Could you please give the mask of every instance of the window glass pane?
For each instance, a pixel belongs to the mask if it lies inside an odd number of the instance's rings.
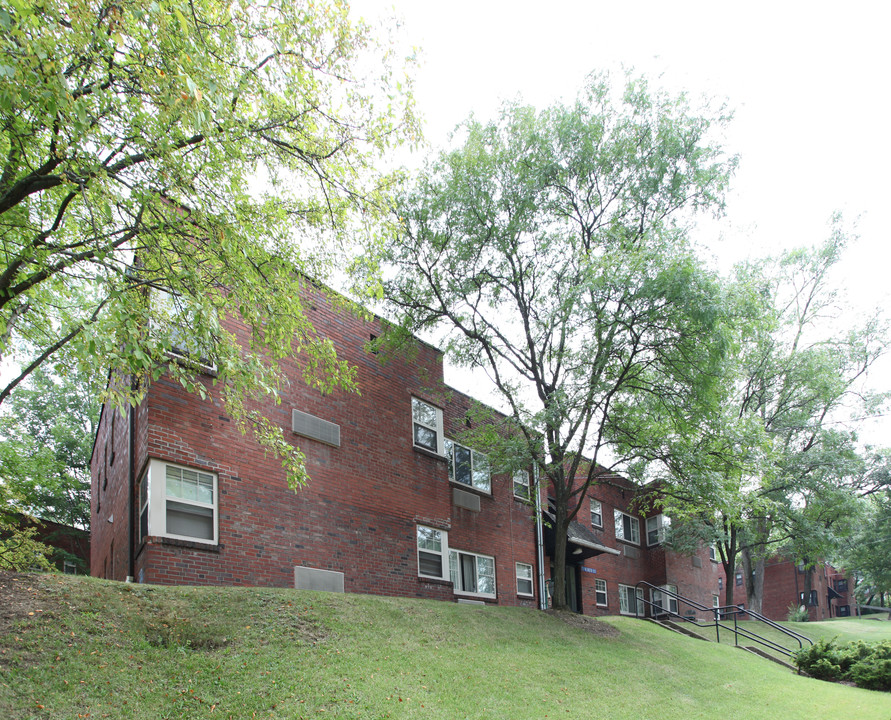
[[[202,474],[201,474],[198,481],[196,500],[203,503],[212,504],[213,502],[213,481],[212,477]]]
[[[524,470],[519,470],[514,472],[513,476],[514,492],[515,496],[525,499],[529,499],[529,478],[527,472]]]
[[[434,452],[437,452],[437,437],[436,432],[416,423],[414,425],[414,441],[415,445],[425,448]]]
[[[442,552],[442,535],[440,531],[430,528],[422,526],[417,526],[417,541],[419,549],[429,550],[440,553]]]
[[[413,418],[416,422],[421,423],[432,428],[437,428],[437,409],[425,402],[412,398],[412,408]]]
[[[495,574],[494,561],[492,558],[477,556],[476,561],[477,583],[477,592],[485,594],[495,594]]]
[[[449,556],[449,564],[450,578],[455,590],[463,590],[459,569],[458,559],[458,553],[455,551],[450,551]]]
[[[454,447],[454,481],[471,486],[471,451],[465,447],[455,444]]]
[[[473,487],[489,492],[491,488],[488,461],[485,455],[474,451],[472,452],[473,470]]]
[[[593,526],[598,527],[602,527],[602,506],[599,501],[591,500],[591,522]]]
[[[182,492],[181,472],[179,468],[168,466],[166,468],[166,493],[168,497],[180,498],[183,497]]]

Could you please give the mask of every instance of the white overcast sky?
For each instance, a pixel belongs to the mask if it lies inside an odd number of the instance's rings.
[[[891,190],[891,139],[889,133],[891,78],[891,5],[881,2],[688,2],[568,1],[543,2],[480,0],[453,0],[441,3],[416,0],[352,0],[352,12],[369,20],[394,15],[402,20],[401,37],[421,50],[415,94],[429,144],[442,148],[451,130],[472,111],[480,120],[494,117],[501,100],[518,97],[541,108],[558,99],[572,100],[590,70],[632,68],[670,90],[725,99],[736,115],[727,138],[728,150],[740,154],[740,165],[728,200],[727,215],[719,224],[702,227],[696,239],[708,244],[723,266],[751,254],[762,255],[786,248],[817,244],[826,238],[829,216],[838,209],[861,238],[849,251],[842,272],[858,312],[877,305],[891,310],[886,276],[890,258],[888,206]],[[871,378],[877,387],[891,386],[891,372],[885,364],[881,377]]]

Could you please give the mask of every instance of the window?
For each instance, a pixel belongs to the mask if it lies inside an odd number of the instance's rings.
[[[666,529],[670,526],[670,518],[661,514],[646,519],[647,535],[647,542],[648,546],[655,545],[664,542]]]
[[[736,586],[742,586],[743,584],[743,577],[742,573],[736,573],[735,578],[735,582]]]
[[[719,595],[714,595],[712,596],[713,602],[713,608],[718,608],[720,605],[720,600]]]
[[[718,562],[718,551],[716,545],[709,545],[709,559],[714,562]]]
[[[602,528],[603,523],[602,516],[602,506],[600,501],[594,500],[590,500],[591,523],[593,527]]]
[[[636,544],[640,544],[639,529],[639,520],[618,510],[614,510],[615,528],[615,534],[617,539],[622,540]]]
[[[818,598],[818,590],[811,590],[809,594],[809,605],[815,607],[819,605]]]
[[[442,410],[416,398],[412,398],[413,438],[413,446],[441,455],[443,454],[443,419]]]
[[[485,455],[465,447],[451,440],[445,439],[445,453],[448,461],[449,477],[451,481],[463,484],[488,493],[491,492],[491,482],[488,461]]]
[[[678,614],[678,603],[677,598],[668,595],[658,590],[653,589],[651,592],[651,600],[653,604],[654,612],[665,611]],[[672,585],[662,585],[661,589],[677,594],[676,586]]]
[[[518,470],[513,473],[513,492],[515,497],[520,499],[527,500],[530,498],[530,484],[528,472],[525,470]]]
[[[169,345],[168,355],[180,360],[189,361],[189,365],[197,365],[199,369],[215,373],[216,368],[208,348],[202,346],[195,337],[190,334],[190,329],[201,323],[203,327],[208,325],[215,331],[219,330],[216,316],[207,314],[191,298],[173,293],[155,289],[153,293],[153,312],[152,327]]]
[[[723,577],[719,577],[718,580],[718,589],[721,590],[723,589]]]
[[[840,593],[848,591],[848,580],[845,578],[835,579],[835,590]]]
[[[218,543],[217,497],[217,478],[215,474],[171,464],[158,460],[151,460],[147,473],[140,482],[139,493],[139,524],[140,540],[150,535],[210,543]]]
[[[516,569],[517,591],[518,595],[533,596],[533,569],[532,565],[519,562],[515,564]]]
[[[439,579],[446,579],[444,558],[447,551],[447,532],[438,530],[424,526],[417,525],[418,576]]]
[[[452,550],[449,553],[449,567],[451,579],[456,593],[493,597],[496,597],[495,582],[495,565],[493,557]]]
[[[635,615],[635,609],[638,616],[644,616],[643,590],[620,584],[619,586],[620,614]]]
[[[606,581],[598,578],[599,579],[595,579],[595,595],[596,605],[602,607],[606,607],[608,603],[607,588]]]

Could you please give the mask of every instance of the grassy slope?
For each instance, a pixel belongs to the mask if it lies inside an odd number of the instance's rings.
[[[877,642],[891,640],[891,622],[872,619],[848,618],[838,618],[833,620],[814,622],[782,622],[781,625],[813,640],[823,637],[830,639],[835,638],[843,645],[850,641],[860,639],[870,642]],[[740,621],[740,627],[748,629],[786,648],[797,649],[795,641],[763,623],[751,621]],[[711,640],[715,639],[714,628],[705,627],[701,628],[691,627],[694,631]],[[733,633],[722,629],[720,635],[721,642],[730,645],[736,644]],[[753,641],[741,640],[739,644],[758,645]],[[728,621],[727,625],[732,626],[732,621]]]
[[[606,621],[620,632],[615,638],[598,636],[540,612],[511,608],[484,608],[446,603],[268,589],[212,588],[158,588],[60,576],[31,576],[25,580],[32,609],[0,635],[0,718],[293,718],[326,717],[361,718],[584,718],[588,719],[697,718],[884,720],[891,718],[891,696],[803,678],[735,649],[685,638],[630,618],[611,618]]]

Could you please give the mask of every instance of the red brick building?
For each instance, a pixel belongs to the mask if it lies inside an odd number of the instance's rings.
[[[318,333],[333,339],[339,357],[356,367],[360,394],[335,393],[326,397],[302,384],[299,359],[285,368],[293,383],[281,393],[281,404],[261,408],[304,451],[311,482],[296,493],[288,488],[281,465],[232,425],[207,375],[208,400],[202,401],[164,378],[152,385],[143,403],[125,415],[104,407],[92,458],[92,573],[105,578],[164,584],[220,584],[299,587],[540,607],[550,573],[552,538],[534,522],[534,508],[526,499],[529,478],[490,472],[485,456],[454,441],[467,425],[471,399],[444,384],[441,352],[420,341],[401,353],[368,353],[368,341],[382,333],[381,321],[336,312],[319,293],[313,297],[311,319]],[[665,519],[653,511],[644,516],[633,510],[634,486],[612,475],[593,488],[570,532],[568,587],[571,606],[587,614],[634,613],[637,581],[663,586],[711,607],[717,595],[721,568],[704,549],[692,558],[667,551],[661,543]],[[230,318],[226,329],[243,335],[246,329]],[[663,601],[648,590],[645,600]]]
[[[811,621],[825,620],[834,617],[845,617],[854,614],[847,576],[827,563],[817,563],[812,569],[781,556],[775,556],[766,561],[764,573],[764,587],[762,603],[762,614],[772,619],[786,620],[790,606],[806,607]],[[742,578],[738,571],[737,578]]]

